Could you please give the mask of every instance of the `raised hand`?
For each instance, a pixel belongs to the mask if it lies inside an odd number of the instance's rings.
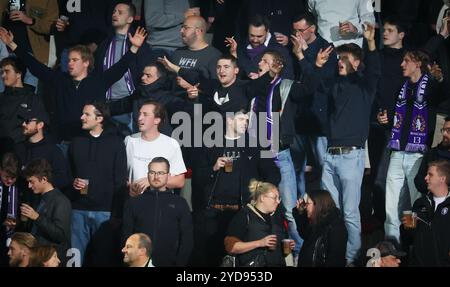
[[[323,65],[325,65],[328,60],[330,55],[334,48],[331,44],[328,48],[324,49],[320,49],[317,55],[316,60],[316,66],[319,67],[323,67]]]
[[[281,33],[275,32],[274,34],[276,39],[278,43],[284,46],[287,46],[289,41],[289,40],[288,36],[285,35]]]
[[[60,19],[57,19],[56,23],[56,27],[57,31],[62,32],[64,32],[66,28],[66,27],[70,25],[70,22],[67,20],[63,20],[59,18]]]
[[[163,64],[166,69],[171,72],[178,73],[178,72],[180,69],[180,67],[174,64],[168,60],[166,56],[162,57],[164,58],[159,57],[158,60],[161,64]]]
[[[438,82],[442,82],[443,80],[443,75],[442,71],[440,67],[437,63],[433,63],[432,65],[428,65],[428,68],[430,73]]]
[[[304,57],[303,51],[307,49],[308,47],[307,43],[301,35],[295,36],[297,35],[291,35],[291,41],[293,45],[293,50],[292,50],[295,56],[300,60],[302,60]]]
[[[130,33],[128,34],[129,40],[132,45],[133,46],[129,49],[134,53],[136,53],[138,49],[142,46],[144,42],[146,37],[147,37],[147,33],[145,29],[140,27],[139,26],[136,30],[135,34],[132,36]]]
[[[14,36],[11,31],[6,30],[4,27],[0,27],[0,41],[1,39],[3,43],[8,46],[12,43],[13,43]]]
[[[375,25],[372,24],[368,22],[365,22],[364,28],[364,32],[363,34],[365,39],[366,37],[367,41],[374,41],[375,39]]]
[[[234,40],[234,36],[230,37],[226,37],[225,39],[226,47],[229,47],[230,54],[237,58],[237,46],[238,46],[236,41]]]
[[[385,125],[389,123],[387,112],[386,108],[385,110],[379,111],[377,115],[377,119],[380,124]]]

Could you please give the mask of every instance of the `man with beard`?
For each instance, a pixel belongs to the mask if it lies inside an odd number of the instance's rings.
[[[148,179],[150,186],[140,196],[129,199],[125,205],[123,219],[123,238],[128,238],[132,233],[141,232],[147,234],[153,239],[154,250],[152,259],[155,266],[186,266],[193,247],[193,231],[192,220],[188,205],[185,199],[175,194],[167,187],[169,176],[170,165],[168,160],[162,157],[157,157],[152,159],[148,167]]]
[[[216,48],[209,46],[205,39],[206,30],[207,28],[205,20],[199,16],[188,16],[182,26],[180,31],[182,40],[186,46],[175,50],[171,58],[171,62],[182,68],[200,70],[204,78],[217,78],[216,73],[216,66],[217,60],[220,56],[220,52]],[[185,89],[191,86],[186,80],[179,76],[177,78],[177,82],[179,86]]]
[[[9,263],[10,267],[28,267],[30,259],[31,249],[37,246],[37,240],[32,234],[28,233],[21,232],[17,232],[13,234],[9,248],[8,254],[9,258]]]
[[[16,145],[15,150],[20,162],[20,166],[25,166],[34,159],[41,158],[46,159],[51,164],[54,181],[55,186],[61,189],[67,187],[70,183],[70,174],[68,164],[62,152],[52,140],[52,139],[45,135],[45,130],[49,122],[48,116],[44,111],[37,109],[28,109],[21,114],[23,121],[22,126],[24,134],[27,140]]]
[[[441,130],[442,136],[442,141],[437,147],[433,148],[424,154],[420,167],[414,181],[417,189],[420,193],[427,194],[427,185],[425,179],[425,177],[427,174],[428,167],[430,162],[438,160],[445,160],[450,161],[450,117],[446,117],[444,125]]]

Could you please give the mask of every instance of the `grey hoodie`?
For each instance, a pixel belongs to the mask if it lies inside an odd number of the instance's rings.
[[[180,32],[184,19],[184,12],[189,8],[189,4],[188,0],[145,0],[145,21],[149,35],[147,41],[152,47],[159,48],[170,48],[175,49],[184,46],[181,40]]]

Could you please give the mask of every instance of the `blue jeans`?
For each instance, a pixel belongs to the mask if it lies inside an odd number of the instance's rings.
[[[385,233],[386,238],[397,241],[397,243],[400,243],[400,212],[413,206],[414,201],[419,198],[421,194],[417,191],[414,180],[422,161],[423,154],[419,153],[409,153],[401,151],[393,151],[391,154],[390,159],[386,182],[386,197],[385,206],[386,210]],[[409,191],[410,200],[411,205],[401,203],[401,193],[406,191],[406,186]]]
[[[295,171],[293,163],[291,156],[290,149],[285,150],[281,151],[277,154],[277,164],[280,170],[281,180],[278,186],[281,198],[282,203],[286,210],[285,215],[286,219],[288,222],[288,228],[289,236],[295,241],[296,245],[294,249],[294,254],[298,254],[303,243],[303,239],[299,235],[297,229],[296,223],[293,217],[292,213],[292,209],[296,206],[297,196],[296,180]]]
[[[89,242],[92,237],[102,224],[110,219],[111,214],[110,212],[96,211],[74,210],[72,212],[71,239],[73,248],[77,248],[80,252],[81,259],[83,264],[86,248]]]
[[[305,168],[308,160],[307,155],[307,145],[311,145],[314,158],[314,167],[321,172],[326,152],[327,146],[327,137],[316,136],[298,135],[298,134],[294,136],[294,140],[291,146],[291,154],[293,159],[295,163],[294,165],[296,172],[297,187],[299,196],[302,197],[306,192]]]
[[[356,149],[347,154],[335,155],[328,153],[326,154],[323,168],[321,184],[322,188],[329,191],[337,207],[341,209],[344,219],[348,234],[346,257],[347,263],[353,263],[357,258],[359,249],[361,248],[361,222],[359,206],[361,195],[361,186],[364,173],[365,149]]]

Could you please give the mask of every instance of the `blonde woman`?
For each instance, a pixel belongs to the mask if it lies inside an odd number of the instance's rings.
[[[282,247],[282,240],[287,238],[287,231],[284,223],[283,210],[279,209],[280,199],[280,195],[276,187],[270,183],[258,181],[254,179],[250,181],[249,190],[251,194],[251,203],[248,204],[235,215],[229,226],[226,238],[224,240],[225,248],[228,253],[237,255],[238,260],[237,265],[242,266],[285,266],[285,262]],[[294,246],[294,242],[291,240],[291,250]]]

